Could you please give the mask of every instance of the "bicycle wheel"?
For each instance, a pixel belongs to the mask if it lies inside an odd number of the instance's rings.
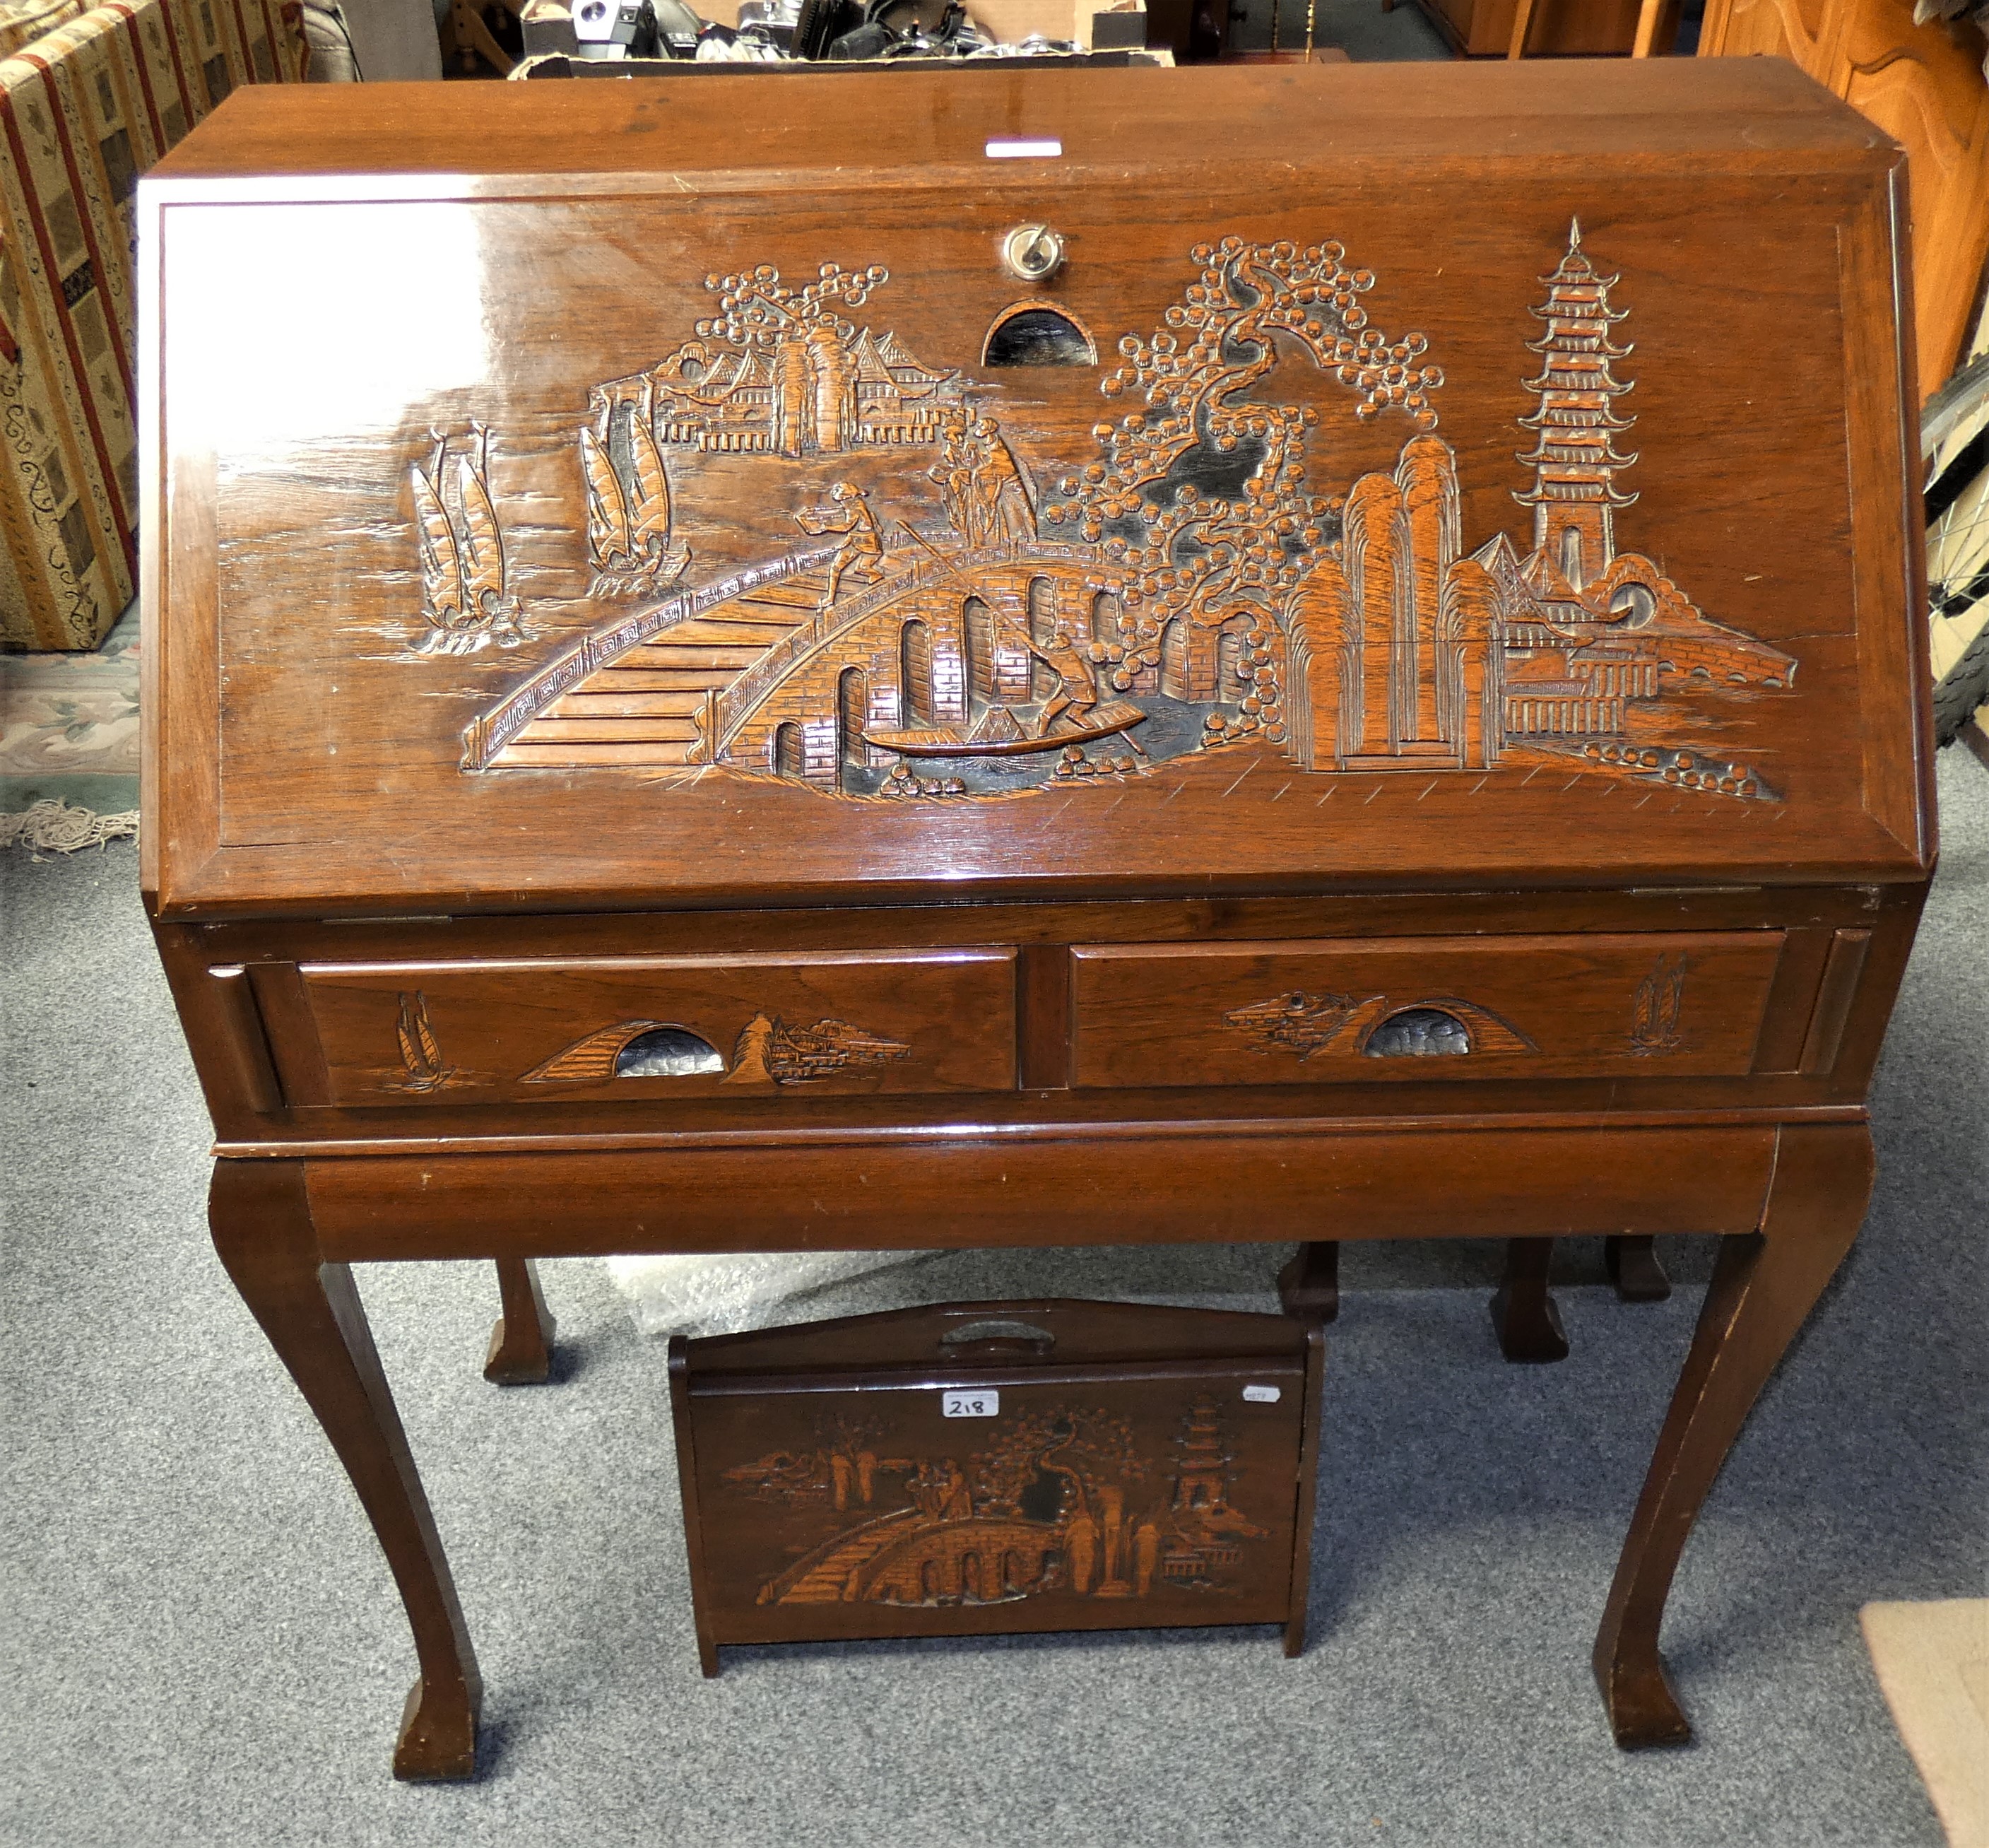
[[[1989,354],[1981,355],[1963,368],[1928,402],[1923,420],[1927,556],[1936,742],[1947,745],[1989,698]]]

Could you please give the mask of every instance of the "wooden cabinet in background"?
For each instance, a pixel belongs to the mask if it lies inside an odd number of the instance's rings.
[[[1930,395],[1958,365],[1981,290],[1985,258],[1989,256],[1989,78],[1985,78],[1984,34],[1970,22],[1914,23],[1913,0],[1709,0],[1699,46],[1700,56],[1777,55],[1790,59],[1903,144],[1909,154],[1916,331],[1920,390]]]
[[[1537,0],[1526,42],[1529,55],[1594,56],[1628,53],[1633,47],[1640,0]],[[1420,9],[1432,21],[1455,49],[1467,56],[1503,57],[1508,56],[1519,0],[1416,0]],[[1667,42],[1665,25],[1661,22],[1658,42]],[[1666,17],[1676,24],[1676,6],[1666,9]]]

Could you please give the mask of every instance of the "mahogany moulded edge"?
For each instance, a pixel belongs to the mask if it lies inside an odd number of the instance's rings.
[[[1481,1237],[1743,1232],[1758,1226],[1782,1131],[1774,1125],[1630,1130],[1600,1125],[1557,1130],[1424,1127],[1377,1134],[1075,1137],[1024,1141],[958,1140],[839,1147],[696,1148],[671,1151],[305,1158],[313,1222],[323,1256],[337,1261],[656,1252],[845,1250],[1456,1236],[1462,1226]]]

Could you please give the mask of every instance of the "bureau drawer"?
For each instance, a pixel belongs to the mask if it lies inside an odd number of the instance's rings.
[[[1751,1070],[1784,939],[1778,930],[1742,932],[1411,938],[1180,945],[1080,945],[1072,951],[1071,1083],[1079,1087],[1332,1083],[1396,1079],[1743,1075]]]
[[[317,963],[300,965],[301,1007],[276,1009],[271,1035],[289,1100],[341,1105],[621,1100],[669,1096],[978,1090],[1011,1088],[1015,1081],[1015,952],[1007,948],[782,955]]]

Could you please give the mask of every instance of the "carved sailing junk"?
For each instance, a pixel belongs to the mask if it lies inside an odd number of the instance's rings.
[[[1789,687],[1796,665],[1787,655],[1709,621],[1648,557],[1617,549],[1615,515],[1636,500],[1618,480],[1637,459],[1621,451],[1624,318],[1574,227],[1545,286],[1522,463],[1533,470],[1531,546],[1500,533],[1465,551],[1456,453],[1435,432],[1443,375],[1418,332],[1391,336],[1371,324],[1366,304],[1377,281],[1336,242],[1198,245],[1196,276],[1150,338],[1127,337],[1101,393],[1138,406],[1095,427],[1093,459],[1040,458],[967,395],[997,390],[922,365],[897,339],[842,317],[889,280],[883,270],[822,266],[818,282],[792,290],[770,266],[707,280],[722,311],[652,369],[595,388],[595,428],[582,436],[596,588],[614,592],[668,582],[689,556],[670,548],[663,452],[674,446],[770,469],[867,449],[930,446],[930,498],[901,470],[888,481],[832,479],[794,517],[814,544],[594,631],[470,726],[466,768],[708,765],[855,797],[978,798],[1136,775],[1173,758],[1250,744],[1324,775],[1535,769],[1574,758],[1584,771],[1697,794],[1776,801],[1757,768],[1679,734],[1692,703]],[[1392,466],[1321,492],[1306,452],[1320,409],[1267,400],[1279,365],[1306,362],[1351,393],[1357,422],[1399,415],[1415,427]],[[650,738],[635,714],[659,668],[673,692]],[[595,709],[615,714],[612,753],[593,754],[584,721]],[[740,666],[713,644],[750,632],[759,652]]]
[[[425,993],[399,994],[396,1039],[405,1080],[394,1087],[421,1095],[443,1087],[458,1076],[454,1068],[446,1067],[430,1019]]]
[[[417,464],[410,471],[423,591],[422,614],[429,631],[415,646],[418,654],[463,654],[479,651],[493,640],[509,648],[524,639],[515,600],[508,598],[503,537],[488,488],[488,430],[473,425],[472,446],[450,456],[448,439],[438,436],[432,473]]]
[[[1684,1043],[1679,1026],[1686,978],[1689,965],[1688,956],[1680,952],[1675,958],[1660,956],[1639,986],[1635,999],[1630,1050],[1638,1056],[1659,1056],[1677,1052]]]
[[[690,548],[673,544],[671,496],[665,466],[655,435],[652,405],[646,394],[639,404],[625,407],[611,404],[603,412],[601,432],[583,429],[579,442],[586,483],[589,554],[595,571],[589,595],[617,595],[652,592],[679,578],[691,560]],[[618,435],[626,460],[618,465],[614,453]]]

